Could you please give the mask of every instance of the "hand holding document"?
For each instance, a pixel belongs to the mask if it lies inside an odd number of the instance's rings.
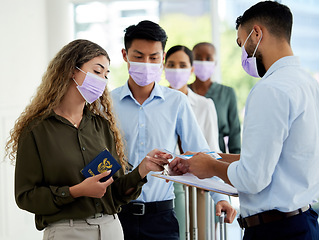
[[[188,186],[192,186],[209,191],[217,192],[233,196],[238,196],[238,193],[236,189],[230,185],[220,181],[216,178],[212,178],[211,176],[200,179],[191,173],[189,173],[189,167],[186,159],[190,159],[193,155],[178,155],[170,152],[166,150],[161,149],[161,151],[171,154],[175,158],[170,164],[165,166],[162,174],[153,174],[153,176],[165,179],[171,181],[184,184]],[[217,153],[212,152],[218,155],[210,156],[216,159],[222,159]],[[211,155],[212,153],[206,153],[206,154]]]
[[[173,157],[169,154],[165,152],[159,151],[161,150],[154,149],[146,155],[146,156],[139,165],[139,167],[138,169],[141,177],[143,178],[151,171],[163,171],[165,165],[166,167],[169,163],[169,161],[167,161]]]
[[[173,156],[173,158],[189,159],[190,158],[195,155],[192,155],[194,154],[182,155],[176,154],[169,151],[165,149],[158,149],[163,152],[164,152]],[[209,151],[211,152],[202,152],[206,154],[207,154],[216,159],[222,159],[222,158],[219,154],[214,151]]]
[[[180,175],[185,173],[188,172],[188,169],[184,169],[182,172],[183,166],[179,165],[180,168],[175,167],[173,172],[172,167],[177,165],[178,164],[180,159],[185,159],[183,160],[189,159],[195,155],[193,154],[188,154],[182,155],[176,154],[165,149],[160,149],[160,151],[171,155],[172,156],[172,160],[171,160],[169,165],[165,165],[164,168],[164,174],[167,175]],[[222,159],[222,157],[220,155],[213,151],[209,151],[211,152],[202,152],[216,159]]]

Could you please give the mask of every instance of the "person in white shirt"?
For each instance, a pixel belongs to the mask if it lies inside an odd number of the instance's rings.
[[[193,71],[193,54],[191,50],[185,46],[177,45],[170,48],[167,52],[165,58],[165,74],[166,78],[170,84],[170,87],[180,91],[187,95],[189,101],[198,123],[211,150],[216,152],[220,152],[218,136],[218,124],[217,115],[214,103],[212,99],[206,98],[195,93],[186,85]],[[197,197],[198,235],[199,239],[205,239],[205,200],[203,191],[199,190],[197,192]],[[174,184],[175,189],[176,201],[175,209],[180,225],[180,231],[182,233],[185,220],[185,207],[183,203],[184,199],[182,184]],[[232,216],[236,217],[236,210],[233,208]],[[179,152],[184,153],[179,143]],[[223,200],[228,201],[229,197],[225,196]],[[190,200],[190,205],[192,204]]]
[[[223,161],[219,161],[204,154],[199,153],[186,161],[179,159],[173,160],[170,164],[171,169],[182,172],[188,171],[201,178],[216,176],[222,178],[225,182],[231,184],[238,190],[240,205],[240,226],[245,229],[244,240],[262,240],[277,239],[302,240],[319,239],[318,214],[311,208],[311,204],[319,199],[319,177],[318,173],[319,163],[319,85],[317,81],[301,68],[298,57],[294,56],[290,43],[293,19],[292,13],[288,7],[277,2],[269,1],[256,3],[236,19],[237,43],[242,52],[242,67],[251,76],[261,78],[251,91],[246,102],[241,155],[233,154],[221,154]]]

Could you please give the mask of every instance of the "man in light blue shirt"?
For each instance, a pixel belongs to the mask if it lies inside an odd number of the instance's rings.
[[[138,24],[127,27],[124,39],[126,48],[122,50],[124,60],[128,63],[129,73],[128,83],[112,92],[114,106],[126,143],[128,161],[134,166],[138,166],[140,157],[154,148],[162,148],[174,152],[179,135],[183,151],[208,151],[209,147],[197,123],[186,96],[179,92],[157,84],[161,77],[164,55],[164,49],[167,38],[165,31],[157,24],[149,21],[143,21]],[[135,202],[125,206],[119,216],[123,227],[125,239],[179,239],[178,223],[173,210],[173,203],[174,195],[172,183],[152,176],[148,173],[147,182],[143,187],[141,195]],[[227,201],[228,197],[220,194],[214,194],[214,201],[218,203],[216,207],[218,215],[223,211],[229,213],[228,222],[232,221],[236,212]]]
[[[263,77],[250,92],[246,104],[241,155],[221,155],[226,162],[217,161],[202,154],[198,154],[187,162],[178,159],[170,164],[175,169],[176,163],[180,163],[178,169],[183,172],[189,171],[202,178],[206,177],[217,176],[236,187],[239,193],[241,217],[238,222],[245,230],[244,239],[319,239],[318,216],[308,205],[319,199],[319,85],[317,81],[300,68],[299,60],[293,54],[290,44],[292,21],[292,15],[288,7],[276,2],[266,1],[253,6],[237,19],[238,38],[237,43],[242,49],[242,64],[245,71],[251,75]]]

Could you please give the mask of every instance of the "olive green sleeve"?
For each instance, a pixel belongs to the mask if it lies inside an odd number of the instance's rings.
[[[36,143],[31,130],[25,129],[19,140],[17,154],[15,170],[15,195],[16,203],[20,208],[36,214],[45,215],[53,214],[59,212],[63,205],[73,202],[74,200],[70,195],[68,186],[59,187],[55,186],[49,186],[44,184],[45,180],[41,162]]]
[[[140,194],[142,189],[142,187],[147,181],[146,177],[142,179],[139,173],[138,168],[137,166],[133,171],[116,179],[112,185],[112,190],[114,198],[115,199],[113,199],[116,204],[120,206],[128,203],[132,200],[136,199]],[[127,195],[127,190],[131,190],[129,195],[128,193]]]

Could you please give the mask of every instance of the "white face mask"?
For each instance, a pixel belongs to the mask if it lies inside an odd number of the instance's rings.
[[[136,62],[132,62],[128,60],[128,61],[130,65],[129,69],[129,73],[130,75],[137,85],[141,86],[145,86],[150,84],[155,81],[158,82],[162,79],[161,78],[163,67],[162,62],[160,63],[152,63]]]

